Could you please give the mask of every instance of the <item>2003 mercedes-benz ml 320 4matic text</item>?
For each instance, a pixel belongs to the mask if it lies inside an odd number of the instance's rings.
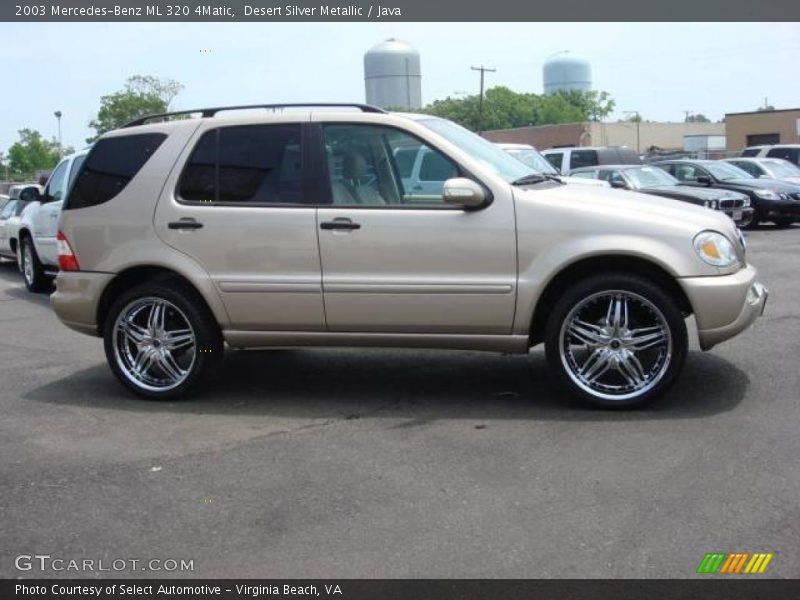
[[[195,119],[144,118],[102,136],[91,149],[64,206],[58,234],[60,271],[51,303],[60,319],[75,330],[103,337],[110,368],[125,386],[146,397],[167,398],[184,393],[218,365],[225,347],[346,346],[439,348],[525,353],[543,341],[549,362],[568,389],[587,401],[606,406],[633,406],[655,397],[674,382],[687,355],[686,317],[694,313],[703,350],[742,332],[763,310],[768,293],[746,260],[744,241],[731,219],[714,211],[672,200],[610,189],[562,185],[555,176],[543,176],[487,141],[449,121],[424,115],[391,114],[366,105],[264,105],[264,112],[217,115],[240,107],[206,109]],[[405,190],[399,157],[424,146],[434,158],[423,177],[437,186]]]

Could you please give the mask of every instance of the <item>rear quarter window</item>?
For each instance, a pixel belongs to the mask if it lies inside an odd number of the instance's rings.
[[[67,200],[66,209],[84,208],[105,203],[119,194],[137,174],[167,136],[161,133],[123,135],[99,140],[87,156],[75,180],[74,186]]]

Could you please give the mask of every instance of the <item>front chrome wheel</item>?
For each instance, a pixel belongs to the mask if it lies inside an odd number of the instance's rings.
[[[23,276],[28,286],[32,286],[34,282],[34,270],[33,259],[29,245],[27,241],[22,244],[21,253],[21,259]]]
[[[188,378],[197,359],[196,335],[190,321],[180,308],[171,302],[160,297],[144,297],[135,300],[124,307],[118,314],[113,326],[112,337],[114,356],[117,366],[123,375],[138,388],[151,392],[165,392],[177,388]]]
[[[658,385],[669,369],[673,354],[673,337],[665,315],[655,304],[643,296],[627,290],[609,290],[595,293],[575,304],[562,323],[558,339],[560,359],[566,373],[575,385],[593,397],[608,401],[624,401],[642,396]]]

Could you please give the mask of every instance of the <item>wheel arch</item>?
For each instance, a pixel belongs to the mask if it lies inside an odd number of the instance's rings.
[[[605,254],[580,259],[564,267],[548,281],[536,302],[530,324],[529,335],[529,345],[533,346],[543,341],[545,328],[550,309],[560,295],[581,278],[604,272],[619,272],[639,275],[658,285],[674,299],[681,313],[685,317],[693,313],[690,301],[674,276],[663,267],[655,262],[639,256],[624,254]]]
[[[167,281],[178,282],[192,291],[203,305],[216,320],[219,326],[223,326],[226,316],[218,314],[221,307],[212,306],[199,287],[187,276],[171,268],[159,265],[147,264],[131,266],[119,272],[104,288],[97,305],[96,319],[98,334],[102,335],[103,328],[110,309],[116,299],[127,290],[135,286],[149,282],[163,282]]]

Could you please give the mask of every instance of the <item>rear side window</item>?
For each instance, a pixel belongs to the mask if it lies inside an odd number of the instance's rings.
[[[197,202],[279,204],[297,204],[303,202],[302,175],[301,124],[281,124],[277,125],[240,126],[220,128],[208,131],[200,138],[189,159],[179,184],[179,195],[183,200]]]
[[[99,140],[88,155],[76,179],[65,208],[71,209],[89,207],[107,202],[120,193],[140,170],[167,136],[160,133],[152,133],[108,138]]]
[[[775,158],[783,158],[795,164],[800,164],[800,150],[795,148],[772,148],[767,152],[767,156]]]
[[[598,164],[598,156],[596,151],[592,150],[573,150],[571,154],[571,163],[570,168],[575,169],[583,167],[594,166]]]
[[[742,151],[741,156],[744,157],[754,157],[758,155],[761,149],[757,148],[746,148],[746,149]]]

